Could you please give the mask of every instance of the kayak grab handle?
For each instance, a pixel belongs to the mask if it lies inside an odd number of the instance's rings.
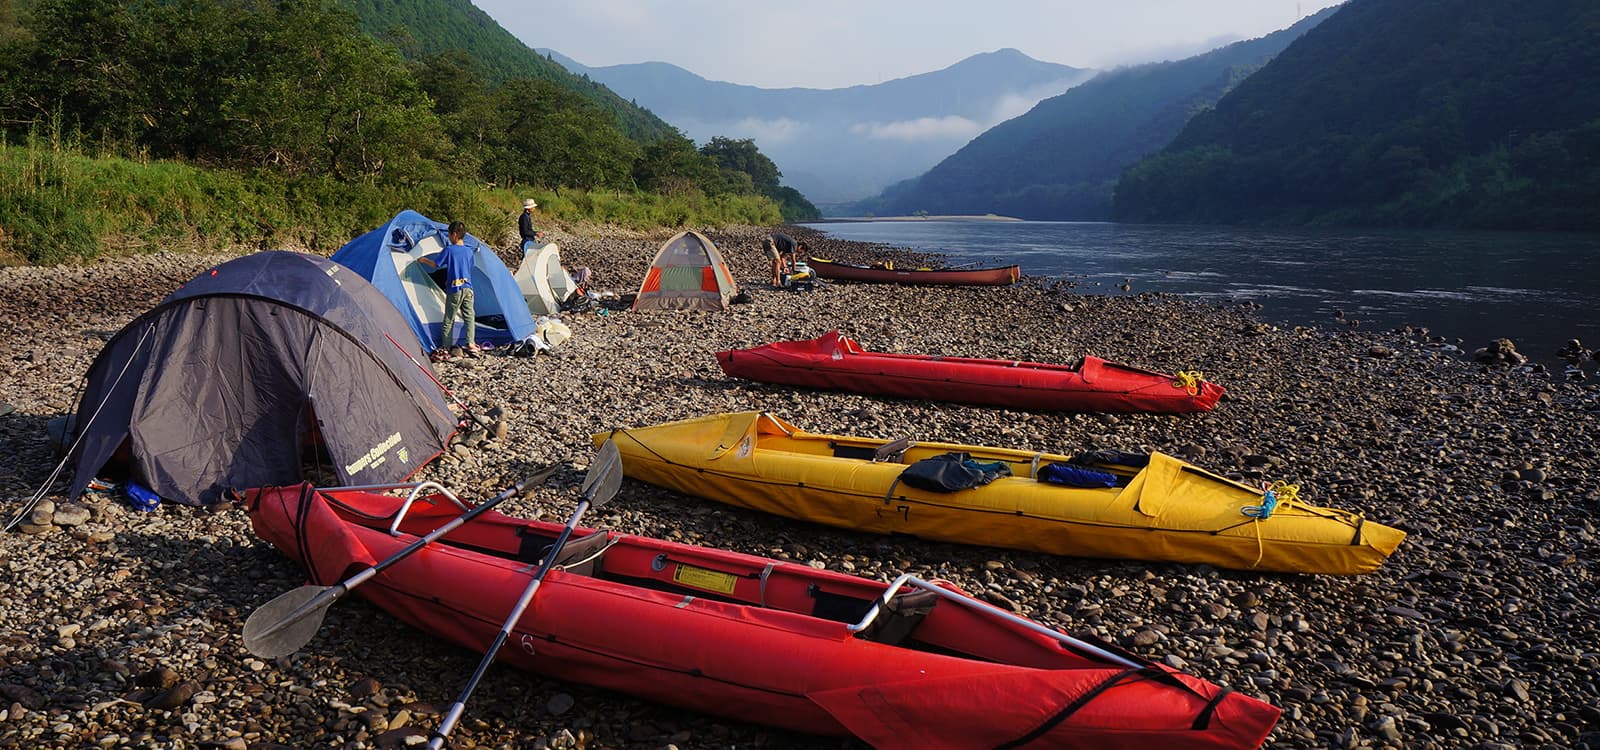
[[[447,498],[463,511],[468,511],[469,507],[447,488],[440,484],[431,480],[421,482],[347,486],[324,488],[325,491],[372,491],[381,490],[410,489],[409,493],[396,514],[388,530],[390,536],[399,536],[399,526],[415,500],[425,491],[433,490]]]
[[[908,573],[896,578],[875,601],[859,623],[846,626],[848,631],[853,634],[863,631],[876,619],[884,606],[902,588],[908,586],[932,592],[942,598],[947,599],[1042,635],[1049,637],[1073,648],[1108,661],[1132,668],[1140,668],[1146,665],[1078,639],[1025,618],[1019,617],[987,603],[942,587]]]

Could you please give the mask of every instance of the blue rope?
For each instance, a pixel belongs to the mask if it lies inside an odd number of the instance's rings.
[[[1264,491],[1262,504],[1242,507],[1241,514],[1260,520],[1268,519],[1276,508],[1279,502],[1277,494],[1273,490],[1269,489]]]

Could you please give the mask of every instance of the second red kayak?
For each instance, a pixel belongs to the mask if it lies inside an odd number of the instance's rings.
[[[1018,361],[871,352],[835,330],[813,340],[776,342],[748,349],[718,352],[716,356],[724,372],[735,377],[764,382],[904,398],[965,403],[1025,410],[1084,412],[1123,412],[1182,413],[1212,410],[1224,393],[1224,387],[1204,381],[1198,373],[1163,374],[1087,356],[1078,364],[1069,366]]]

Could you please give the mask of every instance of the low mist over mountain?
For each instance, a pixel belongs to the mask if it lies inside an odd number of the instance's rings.
[[[1330,14],[1330,8],[1284,30],[1174,62],[1148,64],[1108,71],[1058,96],[1044,100],[1027,113],[992,128],[920,177],[888,188],[881,197],[843,208],[839,213],[888,215],[924,212],[935,214],[999,214],[1039,220],[1102,220],[1110,217],[1114,187],[1123,169],[1168,144],[1195,113],[1208,108],[1233,87]]]
[[[784,180],[818,204],[847,202],[872,195],[891,183],[921,173],[989,127],[1026,111],[1041,99],[1059,94],[1093,75],[1094,71],[1038,61],[1012,48],[973,56],[942,70],[880,83],[837,89],[768,89],[708,80],[674,65],[656,62],[590,68],[549,50],[542,50],[574,72],[585,75],[646,108],[702,143],[714,136],[752,138],[783,172]]]

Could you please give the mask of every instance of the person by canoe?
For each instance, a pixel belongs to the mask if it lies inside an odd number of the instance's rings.
[[[776,247],[773,237],[769,236],[763,239],[763,250],[769,261],[770,269],[770,284],[775,288],[783,286],[784,264],[783,256]]]
[[[791,236],[780,232],[774,232],[770,236],[781,259],[782,265],[780,272],[785,274],[792,272],[794,266],[797,243]]]

